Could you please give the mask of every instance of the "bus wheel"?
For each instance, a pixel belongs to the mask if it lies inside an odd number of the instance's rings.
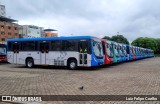
[[[33,59],[27,59],[26,63],[26,67],[31,68],[34,66],[34,62]]]
[[[77,61],[75,60],[70,60],[68,66],[71,70],[72,68],[72,70],[77,68]]]

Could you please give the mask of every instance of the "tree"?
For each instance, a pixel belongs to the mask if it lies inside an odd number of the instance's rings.
[[[150,49],[154,50],[155,53],[159,53],[160,46],[159,48],[160,44],[160,39],[157,39],[145,37],[141,37],[136,39],[130,44],[136,46]]]
[[[160,38],[156,39],[157,51],[158,54],[160,54]]]
[[[128,39],[127,41],[127,37],[126,39],[123,35],[115,35],[114,37],[113,35],[111,39],[113,39],[111,40],[119,43],[128,44],[129,44]]]
[[[103,39],[112,40],[111,37],[107,36],[104,36]]]

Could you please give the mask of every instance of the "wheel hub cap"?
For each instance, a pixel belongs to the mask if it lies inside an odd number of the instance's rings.
[[[75,67],[75,63],[73,61],[70,65],[71,68],[74,68]]]

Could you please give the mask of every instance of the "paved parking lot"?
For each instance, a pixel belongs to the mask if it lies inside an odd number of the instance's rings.
[[[93,68],[85,69],[81,68],[77,70],[71,70],[64,68],[49,67],[45,66],[41,67],[38,66],[34,68],[30,69],[26,68],[23,66],[8,64],[0,64],[0,95],[160,95],[160,57],[155,57],[157,58],[152,58],[146,59],[130,62],[109,66],[102,68]],[[109,102],[115,104],[120,103],[124,103],[126,104],[134,102]],[[65,103],[69,104],[74,102],[57,102],[60,103]],[[97,103],[96,102],[89,102],[82,102],[85,103]],[[83,86],[83,91],[79,88]],[[98,102],[101,103],[106,103],[104,102]],[[133,103],[138,103],[137,101]]]

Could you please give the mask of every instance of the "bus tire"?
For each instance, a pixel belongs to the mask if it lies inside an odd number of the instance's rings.
[[[30,58],[26,60],[26,67],[31,68],[34,66],[34,62],[33,59]]]
[[[77,61],[73,59],[69,61],[68,65],[69,69],[72,69],[73,70],[77,68]]]

